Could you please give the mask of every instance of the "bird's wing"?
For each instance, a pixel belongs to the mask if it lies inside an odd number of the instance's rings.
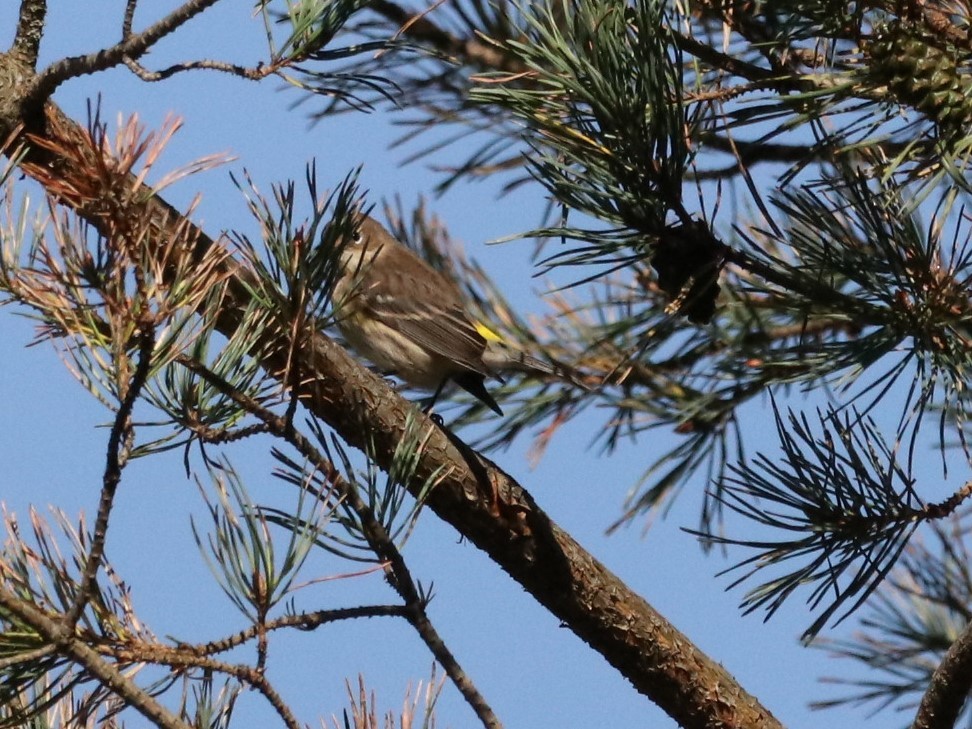
[[[415,295],[399,297],[385,297],[365,281],[360,294],[374,316],[426,350],[455,362],[464,368],[486,376],[492,373],[482,359],[487,343],[464,311],[459,292],[453,283],[431,267],[421,269],[420,276],[411,274],[411,267],[407,271],[400,269],[393,274],[400,277],[399,286]]]

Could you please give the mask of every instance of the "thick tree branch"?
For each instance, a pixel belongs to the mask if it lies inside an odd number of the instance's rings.
[[[419,483],[435,474],[441,479],[426,499],[427,506],[485,552],[566,625],[617,668],[640,691],[685,727],[776,727],[780,724],[720,666],[698,649],[639,596],[588,553],[546,515],[514,480],[484,457],[461,447],[436,428],[424,451],[415,477]],[[364,449],[367,444],[378,464],[387,468],[405,431],[406,416],[413,408],[379,377],[362,367],[325,335],[318,335],[296,363],[306,375],[299,395],[308,408],[352,445]],[[89,169],[79,169],[34,143],[22,163],[26,172],[61,179],[64,190],[91,177]],[[42,124],[29,131],[57,145],[83,143],[84,132],[49,103]],[[228,284],[228,297],[216,323],[219,330],[230,336],[240,324],[250,296],[240,270]],[[156,209],[154,225],[162,236],[184,222],[178,212],[157,196],[151,197]],[[280,342],[268,349],[262,365],[271,373],[288,372],[288,342]],[[0,135],[10,133],[23,118],[0,118]],[[76,211],[97,227],[100,223],[96,212],[82,207]],[[198,244],[201,251],[215,244],[201,232]],[[492,495],[498,494],[503,503],[498,517]],[[0,96],[16,93],[0,86]],[[0,67],[0,84],[6,76]],[[15,103],[0,108],[19,108]]]
[[[967,700],[972,689],[972,623],[970,623],[959,638],[953,642],[941,663],[932,675],[930,683],[921,701],[912,729],[950,729],[955,726],[961,711]]]

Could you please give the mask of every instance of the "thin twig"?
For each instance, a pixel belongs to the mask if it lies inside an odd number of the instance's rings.
[[[206,59],[177,63],[157,71],[147,69],[132,58],[127,57],[122,60],[128,68],[143,81],[150,82],[156,82],[168,79],[178,73],[196,70],[214,70],[249,80],[258,81],[276,73],[279,69],[279,64],[263,64],[253,67]]]
[[[287,704],[261,671],[247,665],[228,663],[169,646],[157,644],[142,643],[136,644],[128,643],[123,645],[111,644],[96,645],[93,650],[121,662],[134,663],[148,662],[166,665],[175,668],[199,668],[209,672],[218,673],[233,677],[261,693],[274,708],[289,729],[302,729],[302,726]]]
[[[4,658],[0,659],[0,671],[4,671],[15,666],[23,664],[28,664],[57,653],[57,648],[53,645],[48,643],[36,649],[29,651],[17,653]]]
[[[125,12],[123,17],[122,30],[122,40],[128,40],[132,35],[132,26],[133,24],[135,11],[139,0],[127,0]]]
[[[114,46],[84,55],[65,58],[51,65],[36,78],[25,97],[28,106],[42,103],[48,99],[62,82],[74,77],[94,73],[117,65],[127,58],[138,59],[156,43],[217,2],[219,0],[190,0],[183,5],[142,32],[130,35]]]
[[[75,626],[90,599],[103,558],[109,520],[117,488],[120,482],[125,459],[122,449],[127,448],[125,441],[130,430],[130,419],[133,407],[149,377],[155,341],[155,330],[150,322],[143,320],[138,343],[139,357],[135,372],[127,384],[128,388],[117,411],[109,438],[103,482],[96,521],[94,525],[92,542],[79,583],[75,600],[65,617],[69,625]]]
[[[184,422],[183,425],[201,441],[211,444],[223,444],[240,441],[253,436],[267,433],[267,428],[262,424],[254,424],[238,428],[214,428],[195,422]]]
[[[831,287],[807,280],[799,280],[782,272],[742,251],[725,246],[723,253],[725,261],[780,287],[784,290],[802,294],[810,300],[823,303],[830,302],[836,303],[860,317],[856,320],[859,326],[872,325],[885,325],[889,322],[883,318],[875,318],[873,308],[860,306],[855,298]]]
[[[701,42],[692,37],[670,30],[677,48],[703,61],[732,75],[747,79],[752,82],[760,82],[775,85],[778,89],[786,81],[770,70],[759,67],[716,50],[713,46]]]
[[[951,515],[955,512],[962,503],[972,495],[972,481],[969,481],[950,496],[941,502],[928,504],[923,508],[923,515],[929,519],[941,519]]]
[[[344,620],[377,617],[407,617],[406,607],[399,605],[377,605],[349,608],[322,610],[294,615],[287,615],[266,622],[262,627],[267,632],[288,628],[295,628],[309,631],[326,624]],[[188,650],[197,655],[212,655],[227,651],[244,644],[257,637],[259,630],[258,626],[252,626],[235,634],[219,640],[197,645],[180,645],[181,649]]]

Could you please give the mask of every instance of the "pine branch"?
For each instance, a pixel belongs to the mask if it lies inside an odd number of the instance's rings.
[[[180,363],[237,402],[266,426],[269,432],[289,443],[321,473],[339,494],[341,500],[353,510],[359,522],[363,535],[376,556],[388,565],[391,585],[405,601],[406,617],[487,729],[498,729],[501,725],[492,709],[462,668],[429,619],[425,607],[427,603],[389,532],[377,519],[373,510],[362,499],[354,485],[341,476],[328,457],[317,450],[310,440],[295,430],[288,418],[280,417],[236,390],[190,358],[180,358]],[[422,487],[419,491],[427,498],[429,491]],[[413,479],[410,485],[414,489],[416,484]]]
[[[105,660],[91,647],[75,634],[74,628],[59,616],[52,616],[23,600],[4,588],[0,588],[0,607],[34,629],[60,652],[75,661],[89,674],[122,698],[148,720],[162,729],[192,729],[189,725],[183,722],[148,693],[126,677],[116,666]]]
[[[851,693],[832,699],[811,703],[814,709],[841,706],[871,704],[873,713],[889,707],[898,712],[913,712],[921,700],[931,703],[954,701],[952,687],[965,695],[967,687],[962,690],[968,671],[953,675],[948,689],[940,684],[932,696],[927,695],[934,675],[942,670],[942,660],[967,632],[972,612],[972,580],[968,539],[968,512],[962,516],[952,515],[948,522],[932,524],[934,539],[928,543],[919,537],[909,544],[901,561],[877,591],[860,620],[861,628],[848,639],[836,640],[824,638],[813,641],[813,647],[825,650],[835,657],[851,660],[867,671],[862,678],[824,677],[824,683],[852,688]],[[958,662],[967,660],[956,655]]]
[[[419,482],[433,474],[446,474],[425,501],[427,506],[488,554],[538,600],[683,726],[777,726],[777,721],[720,666],[704,654],[545,515],[524,489],[488,459],[460,451],[441,431],[434,432],[415,474]],[[389,468],[411,409],[384,381],[367,371],[324,335],[318,335],[300,356],[298,366],[305,375],[297,394],[314,414],[336,430],[351,446],[370,449],[380,467]],[[216,328],[231,337],[240,324],[255,284],[237,268],[227,283],[227,297],[215,320]],[[44,169],[67,184],[85,182],[99,163],[92,158],[91,167],[71,164],[51,151],[33,145],[27,153],[25,171]],[[84,133],[51,104],[47,106],[43,126],[29,130],[52,143],[49,147],[84,144]],[[261,341],[257,349],[266,372],[286,371],[289,342]],[[146,195],[155,209],[155,227],[163,237],[187,221],[157,195]],[[517,514],[513,522],[496,516],[491,494],[500,494],[503,514]],[[199,230],[196,246],[199,255],[216,245]],[[22,119],[0,116],[0,132],[9,132]],[[77,211],[97,227],[101,220],[83,207]],[[697,667],[689,679],[681,668],[685,664]],[[1,96],[16,90],[0,88]]]
[[[774,405],[776,427],[783,453],[779,463],[760,453],[753,462],[742,462],[731,466],[732,475],[719,497],[730,509],[785,536],[770,540],[745,539],[706,534],[699,535],[718,544],[737,545],[757,551],[730,570],[747,569],[732,587],[757,574],[775,570],[777,574],[748,592],[742,603],[745,613],[764,608],[768,619],[798,590],[812,588],[808,602],[812,608],[826,606],[803,635],[805,642],[815,637],[831,618],[843,609],[837,624],[857,609],[888,575],[920,523],[935,516],[935,510],[923,509],[918,503],[911,472],[897,461],[895,450],[883,442],[873,423],[855,411],[842,415],[836,410],[817,414],[820,434],[816,435],[807,417],[790,412],[786,418]],[[778,574],[784,565],[794,565],[788,572]]]

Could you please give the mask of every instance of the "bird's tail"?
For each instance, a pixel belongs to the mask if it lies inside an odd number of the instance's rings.
[[[573,369],[558,363],[550,363],[492,341],[488,345],[483,357],[484,364],[501,379],[504,374],[523,374],[546,377],[553,377],[565,380],[572,384],[587,390],[591,389],[578,375]]]

